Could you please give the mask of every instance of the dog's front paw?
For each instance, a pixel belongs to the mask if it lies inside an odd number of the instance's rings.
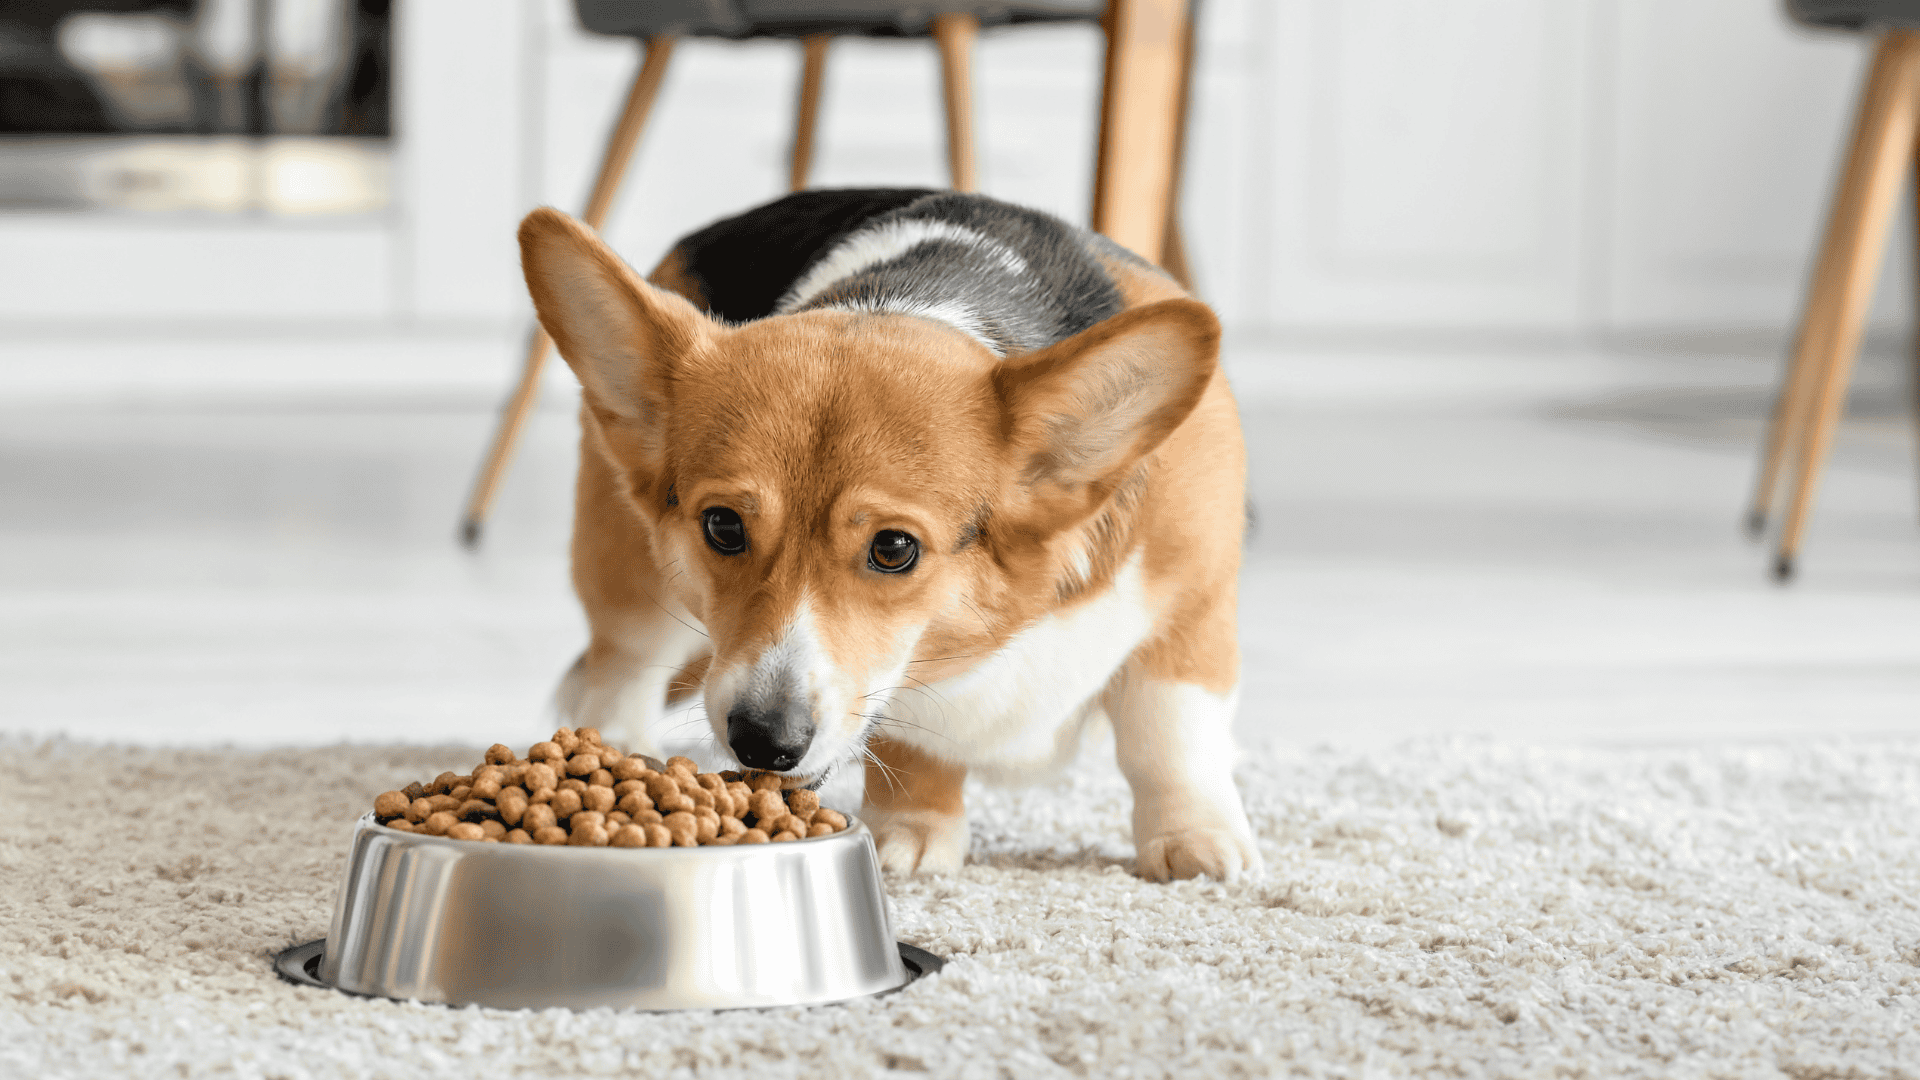
[[[928,811],[887,812],[866,808],[860,815],[873,832],[880,862],[885,871],[899,874],[957,872],[964,863],[969,844],[969,832],[965,814],[951,815]]]
[[[1236,880],[1243,872],[1257,872],[1264,864],[1250,833],[1227,826],[1208,827],[1190,827],[1171,832],[1145,837],[1137,841],[1136,873],[1147,879],[1161,882],[1205,875],[1224,881]]]

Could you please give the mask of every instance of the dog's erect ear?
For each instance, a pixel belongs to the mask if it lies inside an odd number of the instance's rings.
[[[518,231],[524,275],[541,323],[585,389],[590,404],[629,422],[652,428],[666,404],[665,393],[675,369],[719,327],[684,299],[648,284],[582,223],[552,208],[540,208],[525,217]]]
[[[1218,321],[1206,305],[1190,299],[1173,299],[1126,311],[1061,342],[1001,366],[994,374],[995,386],[1009,421],[1020,479],[1036,500],[1070,516],[1095,509],[1196,407],[1216,369],[1220,332]]]

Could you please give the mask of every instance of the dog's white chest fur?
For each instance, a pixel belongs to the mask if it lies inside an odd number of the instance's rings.
[[[939,757],[969,765],[991,780],[1014,781],[1053,771],[1073,757],[1087,722],[1100,715],[1098,695],[1132,652],[1146,639],[1153,623],[1138,557],[1128,562],[1105,592],[1068,613],[1051,615],[1024,629],[997,652],[962,675],[927,685],[922,692],[895,692],[887,706],[887,713],[903,723],[886,727],[886,736],[913,744]]]

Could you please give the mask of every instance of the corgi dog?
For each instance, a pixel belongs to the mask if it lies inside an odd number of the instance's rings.
[[[1235,876],[1261,863],[1231,772],[1238,675],[1236,584],[1245,522],[1243,445],[1234,401],[1218,364],[1218,320],[1163,272],[1104,238],[1040,213],[980,196],[920,190],[869,189],[799,192],[687,235],[644,280],[584,226],[551,208],[533,211],[518,230],[525,275],[540,321],[584,388],[572,571],[592,637],[557,694],[566,721],[640,743],[671,699],[699,688],[716,741],[746,769],[781,773],[791,785],[816,785],[841,767],[865,768],[865,819],[889,872],[955,871],[968,854],[965,777],[1017,782],[1064,766],[1091,725],[1108,721],[1131,794],[1138,874],[1150,879]]]

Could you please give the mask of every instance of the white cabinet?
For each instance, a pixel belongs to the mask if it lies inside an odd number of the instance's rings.
[[[1794,319],[1868,43],[1856,36],[1802,33],[1768,0],[1208,0],[1184,199],[1187,235],[1201,289],[1235,327],[1257,329],[1480,328],[1575,334],[1670,326],[1785,327]],[[637,44],[581,34],[566,0],[407,0],[398,6],[393,206],[378,216],[317,220],[0,214],[0,324],[323,321],[370,326],[459,326],[505,333],[528,318],[512,233],[520,215],[541,202],[579,210],[606,132],[637,63]],[[782,192],[799,50],[793,42],[685,43],[678,52],[607,234],[643,269],[680,233]],[[977,66],[981,173],[986,192],[1085,220],[1097,113],[1100,42],[1092,27],[997,30],[983,40]],[[928,42],[845,41],[832,52],[816,166],[818,184],[941,184],[945,170],[936,58]],[[1882,320],[1903,318],[1905,255],[1881,297]]]

